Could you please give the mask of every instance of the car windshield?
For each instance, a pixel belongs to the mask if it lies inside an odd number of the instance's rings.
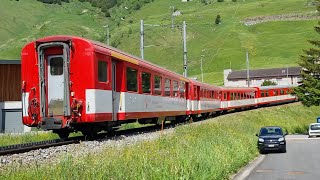
[[[320,124],[312,124],[311,126],[310,124],[310,129],[313,130],[320,130]]]
[[[266,128],[261,128],[260,132],[260,136],[276,135],[283,135],[282,130],[281,128],[277,127],[264,127]]]

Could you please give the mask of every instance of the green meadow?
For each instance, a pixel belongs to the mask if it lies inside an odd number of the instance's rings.
[[[204,74],[204,82],[223,85],[223,69],[229,69],[238,70],[246,68],[245,58],[246,51],[249,51],[250,69],[296,66],[299,59],[299,55],[304,54],[302,50],[312,47],[306,40],[318,38],[313,28],[319,21],[314,19],[306,20],[281,20],[273,17],[271,21],[248,26],[244,25],[243,20],[247,18],[275,16],[275,15],[314,14],[316,9],[311,0],[283,0],[279,1],[269,0],[238,0],[234,2],[227,0],[220,3],[215,0],[208,0],[209,4],[205,5],[199,1],[181,2],[181,0],[156,0],[129,14],[125,12],[125,3],[111,10],[113,20],[105,18],[99,9],[93,7],[88,3],[81,3],[77,0],[70,0],[70,3],[65,3],[52,5],[44,4],[35,0],[11,1],[1,1],[0,12],[0,22],[2,26],[0,30],[0,59],[19,59],[21,48],[27,43],[38,38],[50,35],[63,34],[81,36],[99,41],[106,42],[106,29],[102,27],[107,24],[110,26],[110,35],[111,45],[137,56],[140,56],[140,19],[144,20],[145,24],[156,24],[161,26],[156,27],[145,25],[145,59],[161,66],[182,74],[183,68],[183,52],[181,26],[183,21],[187,21],[188,76],[200,78],[200,58],[203,54]],[[174,18],[175,29],[171,29],[171,15],[173,6],[182,14]],[[221,15],[222,23],[218,25],[214,24],[217,14]]]
[[[285,105],[258,109],[220,116],[213,119],[187,125],[176,127],[175,131],[171,134],[165,135],[154,141],[138,143],[134,145],[118,147],[107,148],[101,153],[97,153],[93,152],[83,156],[73,157],[68,154],[63,155],[58,163],[54,164],[47,164],[25,167],[13,167],[7,166],[1,172],[0,177],[4,179],[228,179],[241,168],[258,156],[258,151],[256,148],[257,137],[255,135],[261,126],[276,125],[281,126],[291,134],[296,133],[306,133],[309,123],[315,122],[319,111],[319,107],[312,107],[308,108],[303,106],[299,103],[293,103]]]

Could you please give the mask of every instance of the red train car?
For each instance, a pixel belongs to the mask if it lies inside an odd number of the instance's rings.
[[[272,87],[270,97],[262,97],[267,88],[233,88],[219,87],[192,80],[116,49],[98,42],[74,36],[52,36],[40,39],[28,44],[23,48],[21,56],[22,80],[23,124],[48,130],[52,130],[62,138],[68,137],[69,133],[73,131],[81,131],[84,135],[92,137],[102,130],[112,130],[124,123],[138,122],[142,124],[151,123],[158,124],[165,121],[183,121],[189,118],[207,117],[214,113],[257,106],[275,102],[289,102],[293,100],[287,92],[288,87]],[[276,90],[280,95],[275,97]]]
[[[23,124],[30,126],[37,126],[47,130],[51,130],[66,138],[71,130],[78,130],[87,135],[95,134],[101,130],[107,130],[124,123],[132,122],[137,120],[141,123],[155,123],[165,120],[173,120],[185,117],[187,104],[189,80],[182,76],[100,43],[82,38],[70,36],[50,36],[27,44],[22,51],[22,58]]]

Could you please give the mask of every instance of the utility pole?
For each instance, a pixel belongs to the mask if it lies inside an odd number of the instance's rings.
[[[140,47],[141,55],[141,59],[144,59],[144,22],[145,21],[141,20],[140,33],[141,40],[140,41]]]
[[[249,55],[247,50],[246,52],[246,59],[247,73],[247,77],[248,87],[250,87],[250,82],[249,69]]]
[[[202,81],[203,83],[203,59],[204,55],[201,55],[201,71]]]
[[[110,45],[109,36],[110,38],[109,33],[109,25],[106,25],[102,27],[108,28],[107,29],[107,34],[106,35],[107,43],[108,47]]]
[[[169,6],[172,8],[171,19],[171,27],[173,31],[174,29],[174,14],[173,16],[174,12],[174,6]]]
[[[187,74],[187,52],[186,37],[186,21],[183,21],[183,51],[184,49],[183,54],[184,66],[183,64],[184,70],[184,76],[187,77],[188,77]]]

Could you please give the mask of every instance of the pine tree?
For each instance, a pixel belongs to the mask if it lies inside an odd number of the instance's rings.
[[[302,83],[303,84],[298,87],[294,88],[294,90],[293,94],[297,95],[297,96],[302,102],[305,106],[319,106],[320,104],[320,40],[308,40],[308,42],[314,46],[316,47],[314,47],[304,51],[305,54],[300,56],[300,61],[299,65],[302,67],[301,73],[302,77]],[[315,31],[320,35],[320,21],[319,21],[317,26],[314,27]],[[318,0],[317,9],[319,13],[320,11],[320,5]]]

